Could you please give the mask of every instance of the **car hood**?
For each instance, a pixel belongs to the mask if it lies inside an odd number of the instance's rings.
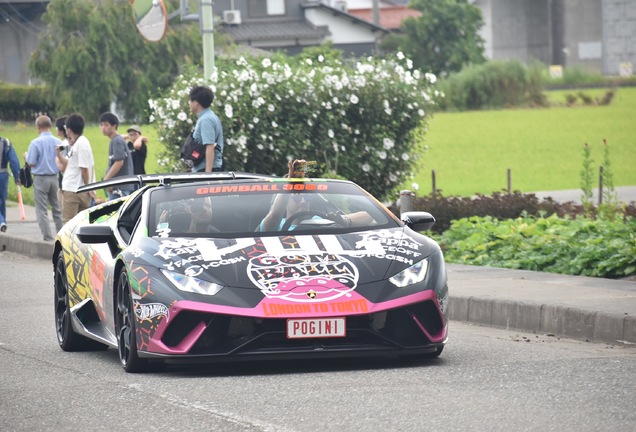
[[[263,291],[278,289],[287,284],[327,284],[333,281],[346,285],[359,285],[385,279],[416,263],[440,250],[436,242],[407,228],[396,228],[343,234],[299,235],[256,237],[231,239],[219,238],[144,238],[131,247],[137,263],[141,260],[154,267],[221,284],[228,287],[247,288],[257,288]]]

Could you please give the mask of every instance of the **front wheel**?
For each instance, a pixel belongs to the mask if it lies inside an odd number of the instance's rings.
[[[139,358],[137,349],[134,308],[127,271],[124,267],[120,273],[117,285],[117,295],[116,326],[119,356],[120,362],[125,371],[131,373],[141,372],[145,370],[147,366],[147,360]]]
[[[72,318],[69,303],[68,281],[66,273],[66,267],[64,261],[63,254],[60,253],[56,262],[54,276],[54,282],[55,296],[54,300],[55,308],[55,322],[57,338],[59,344],[62,350],[71,352],[76,351],[103,350],[108,348],[108,346],[87,338],[75,332],[72,326]]]

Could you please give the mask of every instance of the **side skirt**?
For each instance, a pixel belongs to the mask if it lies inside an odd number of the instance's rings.
[[[92,299],[86,299],[71,308],[72,325],[75,332],[81,335],[91,339],[113,347],[117,347],[117,338],[101,321],[98,316],[95,306]]]

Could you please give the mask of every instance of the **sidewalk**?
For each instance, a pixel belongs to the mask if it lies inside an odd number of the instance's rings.
[[[636,344],[636,282],[554,274],[549,273],[447,264],[450,292],[449,319],[484,325],[599,342]],[[0,233],[0,260],[4,251],[50,260],[53,252],[53,243],[43,241],[35,216],[35,208],[25,205],[25,220],[22,222],[18,204],[9,202],[7,209],[7,233]],[[54,230],[53,221],[50,226]]]
[[[579,188],[574,190],[545,191],[533,192],[540,200],[549,197],[558,202],[564,202],[571,201],[577,204],[581,204],[582,191]],[[636,186],[623,186],[621,187],[616,187],[615,192],[620,202],[627,203],[636,202]],[[595,187],[592,191],[593,194],[592,201],[596,206],[598,203],[599,189]]]
[[[0,251],[8,251],[31,257],[43,258],[48,260],[52,260],[53,246],[53,242],[48,242],[44,241],[36,219],[35,207],[24,205],[25,215],[25,220],[22,220],[18,204],[19,203],[8,201],[6,218],[7,222],[7,232],[0,232]],[[49,210],[50,225],[52,234],[57,232]]]

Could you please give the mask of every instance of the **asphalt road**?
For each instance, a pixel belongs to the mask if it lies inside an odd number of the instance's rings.
[[[371,359],[321,362],[278,362],[220,365],[195,369],[172,369],[141,375],[126,374],[119,365],[116,351],[71,353],[61,351],[56,342],[53,321],[52,265],[46,261],[3,252],[1,264],[0,337],[0,431],[92,430],[96,431],[211,430],[234,431],[392,431],[441,430],[483,431],[636,431],[636,347],[588,343],[546,336],[506,331],[451,322],[451,339],[440,360],[403,362]]]

